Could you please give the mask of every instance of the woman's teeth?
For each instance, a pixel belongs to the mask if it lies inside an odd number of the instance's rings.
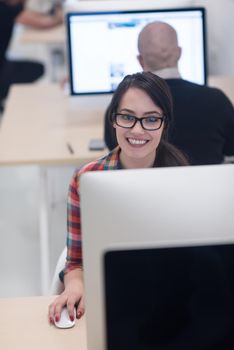
[[[146,143],[148,141],[146,140],[142,140],[130,138],[128,138],[129,143],[135,145],[142,145]]]

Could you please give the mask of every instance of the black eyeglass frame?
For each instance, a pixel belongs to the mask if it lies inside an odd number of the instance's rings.
[[[136,117],[136,116],[125,113],[114,113],[112,117],[112,122],[113,122],[120,127],[128,129],[133,129],[137,122],[140,122],[141,126],[144,130],[151,131],[159,130],[161,127],[163,123],[166,119],[166,117],[164,116],[157,117],[160,121],[160,126],[156,128],[151,129],[143,127],[143,120],[147,119],[149,116],[144,117],[140,118]],[[117,117],[118,115],[125,116],[130,116],[135,118],[134,122],[132,126],[125,126],[119,125],[117,121]]]

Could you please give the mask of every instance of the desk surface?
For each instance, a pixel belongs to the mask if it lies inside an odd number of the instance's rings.
[[[106,150],[102,151],[89,151],[88,147],[90,139],[103,139],[103,124],[104,112],[108,102],[104,103],[98,108],[89,104],[85,98],[79,99],[65,95],[59,86],[51,84],[25,84],[23,85],[15,85],[11,90],[7,103],[0,129],[0,165],[33,164],[46,165],[51,164],[83,164],[98,158],[107,152]],[[73,154],[69,151],[68,142],[74,151]]]
[[[22,43],[34,44],[35,43],[52,45],[55,44],[65,44],[66,40],[65,25],[61,25],[59,26],[54,28],[42,30],[41,29],[27,28],[23,31],[21,35],[21,39],[20,39]]]
[[[85,350],[87,349],[86,340],[86,332],[85,317],[83,317],[79,320],[76,321],[76,325],[70,329],[58,329],[47,322],[47,311],[49,303],[55,298],[53,297],[32,297],[28,298],[0,298],[0,311],[1,315],[0,320],[0,349],[4,350],[17,350],[21,349],[28,350],[41,350],[46,349],[55,350],[74,349]]]

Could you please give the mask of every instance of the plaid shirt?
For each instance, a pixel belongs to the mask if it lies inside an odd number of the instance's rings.
[[[115,149],[107,155],[95,161],[90,163],[75,171],[70,184],[69,189],[68,197],[67,218],[67,227],[68,231],[67,238],[67,259],[65,269],[60,273],[60,277],[63,281],[64,274],[76,268],[82,268],[82,243],[81,245],[82,237],[81,231],[80,212],[80,206],[79,183],[80,175],[86,172],[91,171],[98,171],[111,170],[122,169],[119,157],[120,153],[119,147]]]

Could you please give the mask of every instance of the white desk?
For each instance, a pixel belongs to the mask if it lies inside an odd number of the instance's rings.
[[[31,28],[25,28],[25,29],[22,33],[21,38],[21,42],[25,44],[30,43],[28,44],[37,43],[49,45],[61,45],[65,44],[66,40],[65,25],[60,25],[60,26],[49,29],[44,30]]]
[[[48,323],[47,316],[48,305],[55,297],[31,297],[29,298],[0,298],[0,349],[5,350],[41,350],[45,349],[56,350],[72,349],[83,350],[87,350],[85,316],[76,321],[76,325],[70,329],[58,329]]]
[[[59,86],[54,84],[26,84],[22,85],[16,85],[12,87],[7,103],[0,130],[0,165],[23,164],[39,164],[43,165],[52,164],[81,164],[101,156],[105,152],[89,151],[88,144],[91,138],[103,138],[103,121],[105,108],[105,104],[97,110],[88,103],[89,99],[83,101],[83,108],[77,98],[66,96]],[[67,146],[68,142],[74,150],[74,154],[71,154]]]
[[[47,191],[47,177],[46,166],[55,164],[59,165],[70,164],[80,165],[91,161],[98,158],[108,151],[89,151],[88,145],[91,138],[103,138],[103,119],[105,106],[97,110],[85,102],[83,108],[78,104],[79,100],[75,98],[67,98],[58,85],[45,85],[31,84],[14,86],[11,91],[3,118],[0,130],[0,165],[15,165],[36,164],[40,165],[40,214],[39,218],[41,250],[41,277],[42,293],[47,295],[50,280],[49,273],[49,239],[47,209],[48,196]],[[74,152],[73,154],[69,151],[68,142]]]

